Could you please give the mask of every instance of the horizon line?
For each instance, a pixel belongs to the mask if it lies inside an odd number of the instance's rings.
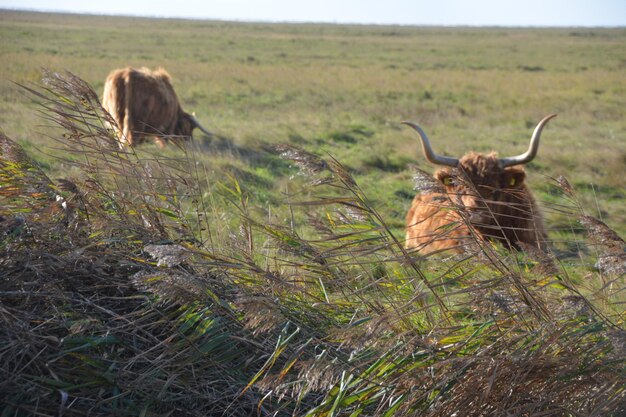
[[[23,8],[0,7],[0,12],[5,11],[31,13],[80,15],[98,17],[140,18],[145,19],[176,20],[206,21],[232,23],[257,24],[276,24],[295,25],[299,24],[308,25],[359,26],[400,27],[408,28],[412,27],[451,28],[499,28],[522,29],[561,29],[574,28],[597,29],[625,29],[626,25],[545,25],[521,24],[517,25],[495,24],[471,24],[465,23],[453,24],[431,23],[388,23],[366,22],[289,20],[240,19],[233,19],[213,17],[155,15],[123,13],[118,13],[71,11],[55,9]]]

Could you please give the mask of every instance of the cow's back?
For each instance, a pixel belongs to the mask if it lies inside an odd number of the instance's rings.
[[[172,86],[169,74],[162,67],[153,72],[147,68],[135,69],[129,67],[111,72],[105,82],[103,98],[103,106],[116,121],[121,142],[131,145],[141,143],[146,135],[164,136],[173,134],[181,109],[175,92]]]
[[[169,74],[164,69],[159,69],[153,72],[145,68],[138,70],[132,70],[129,74],[129,83],[133,98],[130,104],[132,107],[131,111],[134,116],[135,128],[147,134],[162,135],[171,135],[177,122],[180,107],[176,94],[172,86]]]

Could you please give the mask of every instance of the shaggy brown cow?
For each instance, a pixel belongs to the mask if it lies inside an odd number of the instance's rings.
[[[520,249],[519,242],[543,248],[547,237],[542,218],[534,198],[524,182],[525,174],[522,164],[530,162],[536,155],[542,130],[548,121],[557,115],[549,115],[540,121],[535,129],[527,152],[518,156],[498,159],[496,153],[482,154],[471,152],[459,159],[436,155],[433,151],[426,135],[420,127],[410,122],[403,122],[416,130],[420,137],[425,157],[432,163],[449,167],[437,171],[434,176],[443,186],[441,192],[416,195],[407,215],[406,247],[416,249],[424,253],[446,250],[463,251],[463,244],[472,239],[500,242],[508,248]]]
[[[128,67],[110,72],[105,82],[102,105],[110,114],[118,125],[114,127],[118,135],[121,147],[125,145],[133,146],[142,143],[146,136],[154,136],[159,146],[163,147],[169,139],[190,139],[194,128],[198,127],[201,131],[210,136],[212,135],[199,124],[195,117],[183,111],[172,85],[170,76],[162,67],[153,72],[147,68],[135,69]]]

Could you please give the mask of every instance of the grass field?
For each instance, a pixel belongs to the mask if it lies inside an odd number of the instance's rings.
[[[27,153],[3,138],[0,183],[0,265],[10,279],[0,279],[0,315],[5,342],[0,342],[2,415],[52,415],[61,409],[68,415],[172,415],[448,416],[465,409],[469,415],[570,416],[620,415],[624,410],[624,263],[626,221],[626,29],[552,28],[465,28],[243,23],[30,13],[0,10],[0,129]],[[437,152],[458,157],[467,152],[496,150],[503,156],[524,153],[536,122],[549,113],[559,113],[544,131],[538,157],[526,167],[528,181],[544,210],[553,251],[546,253],[512,253],[491,245],[470,256],[427,259],[403,252],[404,217],[415,192],[414,166],[432,173],[414,133],[399,122],[412,119],[426,129]],[[212,140],[199,134],[188,150],[147,144],[126,155],[104,145],[108,132],[94,127],[101,119],[88,104],[89,91],[70,75],[42,85],[42,69],[76,74],[100,94],[109,71],[126,65],[167,68],[183,106],[217,135]],[[61,193],[72,209],[48,203]],[[67,108],[82,118],[67,118]]]
[[[329,153],[350,168],[365,191],[396,228],[401,228],[413,188],[408,162],[432,171],[423,158],[415,134],[398,123],[403,120],[417,121],[427,131],[440,152],[458,156],[470,150],[497,150],[502,156],[523,153],[535,123],[548,113],[559,113],[547,130],[536,161],[529,166],[529,181],[541,198],[547,198],[549,178],[564,175],[576,188],[586,210],[600,217],[623,234],[626,230],[625,180],[626,176],[626,123],[623,116],[626,102],[626,29],[577,29],[433,28],[235,23],[41,14],[3,11],[0,15],[0,53],[3,63],[0,74],[0,125],[7,135],[19,141],[40,161],[54,171],[56,163],[35,150],[46,151],[48,133],[31,104],[14,83],[39,83],[43,66],[55,71],[68,70],[84,79],[101,94],[104,78],[112,69],[128,65],[166,68],[172,74],[182,105],[236,147],[255,152],[266,143],[290,143],[320,154]],[[265,167],[245,164],[239,167],[274,183],[281,183]]]

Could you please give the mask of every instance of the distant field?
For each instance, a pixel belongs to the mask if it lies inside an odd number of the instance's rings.
[[[215,179],[223,178],[225,172],[237,175],[259,206],[277,204],[289,178],[265,159],[241,156],[263,154],[265,144],[290,143],[322,155],[330,154],[347,166],[372,202],[398,234],[402,233],[403,218],[413,193],[411,163],[429,171],[413,132],[398,123],[406,118],[420,123],[441,153],[458,156],[469,150],[498,150],[502,155],[523,153],[535,123],[548,113],[559,113],[544,133],[538,158],[528,166],[529,180],[542,202],[552,202],[550,179],[564,174],[575,187],[584,210],[599,217],[624,236],[626,227],[626,29],[541,29],[356,26],[304,24],[264,24],[88,16],[0,11],[0,127],[8,136],[19,141],[55,177],[65,175],[52,150],[54,134],[16,83],[40,83],[42,66],[57,71],[68,70],[89,82],[100,93],[108,71],[128,65],[167,68],[185,109],[195,112],[202,122],[223,137],[225,145],[201,156],[216,168]],[[557,215],[548,212],[548,226],[554,230],[562,227]],[[178,151],[171,147],[167,152],[175,156]]]

